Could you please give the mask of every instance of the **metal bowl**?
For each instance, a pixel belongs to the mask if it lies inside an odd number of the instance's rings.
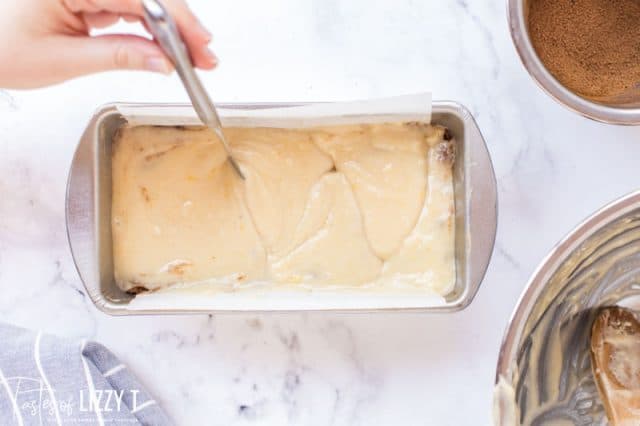
[[[497,366],[494,405],[496,425],[537,425],[560,424],[591,425],[606,424],[604,411],[592,376],[589,351],[590,329],[597,310],[603,306],[620,305],[638,309],[640,304],[640,190],[610,204],[582,223],[556,246],[538,268],[521,296],[504,336]]]
[[[640,92],[622,97],[595,102],[579,96],[567,89],[557,80],[549,72],[538,57],[531,43],[528,30],[527,19],[529,0],[508,0],[508,18],[511,35],[519,56],[528,72],[542,89],[557,101],[572,110],[584,116],[598,121],[615,124],[640,124]]]

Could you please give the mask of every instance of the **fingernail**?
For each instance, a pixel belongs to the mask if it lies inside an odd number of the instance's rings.
[[[198,21],[199,28],[201,33],[205,39],[208,44],[212,39],[212,33],[205,27],[201,21]]]
[[[206,56],[209,62],[212,66],[216,66],[219,62],[219,60],[217,56],[208,48],[206,48],[205,51]]]
[[[145,69],[150,70],[148,71],[156,72],[164,74],[168,74],[171,72],[171,68],[166,59],[159,57],[147,57],[145,60]]]
[[[208,43],[212,40],[213,36],[211,32],[201,24],[200,27],[203,34],[207,43]]]

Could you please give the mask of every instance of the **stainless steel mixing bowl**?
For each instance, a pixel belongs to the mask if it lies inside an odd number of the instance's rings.
[[[624,96],[595,102],[578,96],[566,88],[550,74],[538,57],[532,45],[528,31],[527,19],[529,0],[508,0],[508,18],[511,35],[518,53],[525,67],[529,73],[543,90],[560,103],[572,110],[591,119],[614,124],[640,124],[640,91],[637,90]]]
[[[603,408],[592,377],[588,344],[592,321],[598,308],[615,304],[638,309],[640,305],[640,190],[608,205],[581,224],[555,247],[535,272],[521,297],[508,326],[500,352],[496,375],[494,414],[498,425],[595,425],[606,424]]]

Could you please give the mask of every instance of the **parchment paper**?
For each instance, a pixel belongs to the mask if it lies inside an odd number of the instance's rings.
[[[129,303],[141,309],[173,309],[186,306],[193,310],[216,309],[244,311],[249,310],[266,310],[349,309],[420,308],[440,306],[445,304],[443,296],[428,291],[407,293],[390,291],[379,293],[348,290],[292,292],[278,291],[215,292],[215,297],[202,297],[207,290],[206,285],[202,291],[182,291],[172,288],[152,293],[142,293]],[[303,128],[321,126],[409,121],[431,123],[432,99],[430,92],[409,95],[343,102],[295,103],[291,106],[281,107],[283,103],[273,104],[244,104],[229,108],[217,107],[224,127],[260,127]],[[160,106],[131,104],[117,107],[131,126],[148,125],[203,125],[190,105]]]
[[[399,121],[416,121],[429,123],[431,119],[432,100],[430,92],[377,99],[342,102],[314,103],[283,107],[276,106],[282,104],[258,104],[235,108],[218,108],[223,126],[299,128],[332,125],[372,123]],[[144,114],[139,113],[140,106],[126,105],[117,107],[132,126],[143,125],[202,125],[192,107],[184,105],[156,107],[144,105]]]

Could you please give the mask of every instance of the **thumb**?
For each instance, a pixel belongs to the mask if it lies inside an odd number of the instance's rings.
[[[67,48],[75,75],[80,75],[111,70],[143,70],[167,74],[172,71],[173,66],[160,49],[153,41],[135,35],[102,35],[102,36],[74,38],[68,42]]]

